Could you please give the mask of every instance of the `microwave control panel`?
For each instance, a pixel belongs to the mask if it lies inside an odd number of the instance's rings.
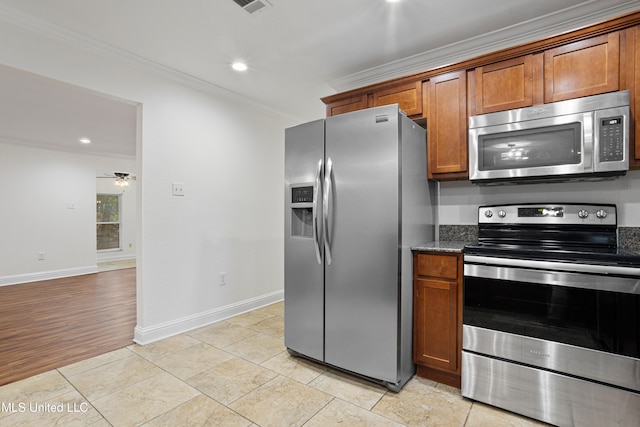
[[[600,118],[599,129],[600,140],[599,151],[599,157],[601,162],[620,161],[624,160],[624,120],[623,116]]]

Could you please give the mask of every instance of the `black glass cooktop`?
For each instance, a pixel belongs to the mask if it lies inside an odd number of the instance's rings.
[[[534,204],[480,206],[478,213],[478,243],[465,246],[464,254],[527,260],[539,260],[601,265],[614,265],[640,267],[640,254],[618,248],[617,229],[617,215],[615,205],[573,204],[557,204],[540,203]]]

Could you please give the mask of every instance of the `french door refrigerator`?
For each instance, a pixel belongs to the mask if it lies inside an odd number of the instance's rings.
[[[412,356],[412,269],[411,246],[433,240],[435,190],[427,179],[425,130],[406,117],[396,104],[353,112],[311,122],[285,129],[285,345],[292,354],[306,357],[386,385],[390,390],[399,391],[415,372]]]

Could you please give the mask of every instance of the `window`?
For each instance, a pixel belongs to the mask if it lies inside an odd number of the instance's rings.
[[[120,195],[108,194],[98,194],[96,207],[97,217],[97,250],[107,250],[120,249]]]

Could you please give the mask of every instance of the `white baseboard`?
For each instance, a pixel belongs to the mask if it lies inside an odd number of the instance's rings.
[[[24,283],[47,280],[76,276],[81,275],[97,273],[98,269],[97,265],[89,266],[41,272],[0,277],[0,286],[4,286]]]
[[[284,300],[284,290],[280,290],[275,292],[214,309],[206,312],[200,313],[149,327],[144,327],[136,326],[134,332],[134,340],[137,344],[144,345],[215,323],[240,314],[268,305]]]
[[[99,263],[117,261],[131,260],[135,260],[136,258],[136,254],[134,253],[135,254],[122,255],[106,256],[102,257],[98,257],[97,262]]]

